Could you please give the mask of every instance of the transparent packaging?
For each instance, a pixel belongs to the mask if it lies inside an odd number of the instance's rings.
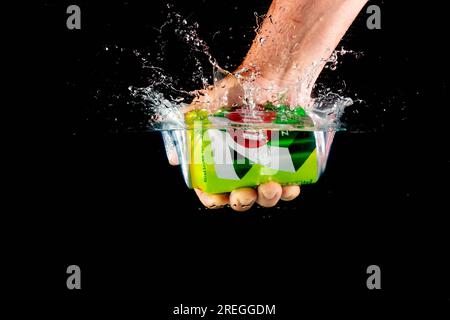
[[[283,107],[272,108],[260,108],[256,110],[247,110],[243,108],[228,109],[209,114],[204,110],[194,110],[167,120],[161,126],[162,135],[168,158],[171,163],[180,165],[185,182],[189,188],[198,188],[207,193],[225,193],[243,187],[253,187],[269,181],[275,181],[282,185],[297,184],[301,185],[315,183],[324,172],[335,131],[316,130],[314,118],[299,107],[292,109]]]

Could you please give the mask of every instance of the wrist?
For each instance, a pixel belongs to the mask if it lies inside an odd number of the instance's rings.
[[[271,102],[275,104],[279,104],[300,105],[304,106],[309,105],[311,89],[304,87],[304,83],[299,80],[299,74],[298,70],[288,71],[277,71],[270,69],[259,68],[258,64],[246,64],[245,62],[233,73],[239,81],[245,92],[251,92],[252,98],[256,103],[263,104],[267,102]]]

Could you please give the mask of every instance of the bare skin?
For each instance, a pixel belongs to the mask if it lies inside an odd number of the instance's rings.
[[[257,103],[264,103],[270,101],[276,103],[279,96],[283,92],[288,104],[308,106],[311,100],[311,90],[326,62],[367,0],[273,0],[268,12],[250,49],[241,65],[234,74],[239,74],[238,78],[232,75],[228,76],[213,88],[201,92],[202,94],[193,101],[190,108],[206,108],[212,111],[220,105],[237,103],[243,99],[243,88],[250,80],[254,86],[258,87],[258,91],[252,98]],[[234,190],[229,194],[208,194],[196,189],[196,193],[203,205],[209,208],[219,208],[229,204],[235,211],[246,211],[255,203],[265,207],[274,207],[280,200],[289,201],[295,199],[300,193],[300,186],[281,186],[273,181],[259,185],[256,189],[250,188],[243,188]],[[175,157],[168,161],[172,164],[177,164]]]

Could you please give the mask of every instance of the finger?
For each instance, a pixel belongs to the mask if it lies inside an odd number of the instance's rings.
[[[204,206],[210,209],[215,209],[220,208],[228,204],[229,200],[229,194],[209,194],[195,188],[196,189],[194,189],[199,199]]]
[[[286,201],[290,201],[296,198],[300,193],[300,186],[296,185],[293,185],[289,186],[283,186],[282,189],[281,200]]]
[[[193,102],[192,104],[191,104],[181,107],[181,111],[183,114],[191,111],[195,109],[195,106]]]
[[[255,202],[257,198],[257,193],[255,189],[251,188],[239,188],[241,189],[236,189],[231,192],[229,198],[232,209],[241,212],[249,210],[251,207]]]
[[[179,160],[178,155],[175,149],[171,149],[168,153],[168,158],[169,164],[174,166],[179,165]]]
[[[282,190],[281,185],[275,182],[272,181],[258,186],[258,192],[257,203],[262,206],[265,207],[272,207],[276,205],[280,198],[282,193]]]

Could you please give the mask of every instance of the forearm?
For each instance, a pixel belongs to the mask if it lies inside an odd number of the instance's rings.
[[[315,81],[327,60],[367,0],[273,0],[272,4],[256,38],[241,66],[255,68],[263,78],[272,81],[294,82],[308,74],[311,81]]]

